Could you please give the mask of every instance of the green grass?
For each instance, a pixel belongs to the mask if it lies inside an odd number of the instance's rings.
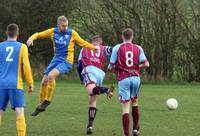
[[[200,85],[158,85],[144,84],[141,89],[140,96],[140,134],[142,136],[199,136],[200,134]],[[58,81],[52,104],[50,106],[45,112],[36,117],[31,117],[30,115],[37,105],[39,84],[37,81],[34,93],[26,96],[26,109],[25,107],[27,126],[27,136],[85,136],[85,129],[87,122],[87,101],[88,97],[84,87],[79,85],[79,83],[63,82]],[[115,95],[111,101],[107,101],[105,94],[99,97],[97,105],[99,110],[98,111],[94,126],[94,136],[122,136],[123,132],[121,124],[121,116],[120,112],[121,110],[116,91]],[[0,136],[12,136],[16,135],[15,118],[15,114],[9,107],[7,111],[4,115],[3,124],[0,128]],[[177,99],[179,103],[178,109],[174,111],[167,110],[165,102],[169,97],[173,97]]]

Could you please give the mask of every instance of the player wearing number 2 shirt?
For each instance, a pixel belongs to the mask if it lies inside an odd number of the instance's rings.
[[[108,46],[103,46],[103,42],[100,36],[94,36],[92,42],[92,44],[96,46],[98,48],[98,52],[96,53],[90,50],[85,48],[81,50],[79,57],[78,70],[79,75],[81,80],[85,85],[87,92],[88,90],[89,96],[89,100],[88,119],[88,124],[86,133],[91,135],[93,127],[93,122],[95,118],[96,114],[96,105],[97,95],[99,95],[105,93],[106,93],[108,97],[112,97],[112,93],[114,89],[113,85],[109,88],[103,87],[101,86],[105,75],[105,72],[103,71],[105,59],[107,54],[108,55],[111,54],[112,48]]]
[[[31,69],[29,61],[28,53],[28,49],[26,45],[17,41],[17,40],[19,33],[19,28],[17,24],[10,24],[7,26],[7,30],[6,32],[8,39],[0,44],[0,127],[1,125],[1,121],[4,113],[7,107],[8,103],[10,103],[13,110],[15,110],[16,116],[16,125],[18,136],[25,136],[26,134],[26,123],[24,113],[24,106],[25,100],[24,100],[23,79],[23,75],[25,76],[27,83],[29,87],[29,92],[33,92],[33,81]],[[2,131],[0,135],[4,135]]]
[[[139,72],[140,68],[145,68],[149,66],[149,64],[143,50],[141,46],[132,43],[133,37],[133,33],[132,29],[125,29],[122,34],[123,43],[116,45],[113,49],[111,57],[109,66],[108,67],[109,70],[115,69],[117,73],[119,95],[119,99],[122,104],[122,119],[124,131],[125,136],[130,136],[129,127],[129,118],[130,104],[132,104],[133,129],[133,134],[134,136],[138,136],[139,124],[138,126],[139,113],[137,100],[141,81],[140,80],[140,74]]]

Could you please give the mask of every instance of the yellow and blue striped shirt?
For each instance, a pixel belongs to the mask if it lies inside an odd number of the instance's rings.
[[[49,38],[53,41],[53,43],[55,50],[55,57],[61,57],[66,59],[69,63],[73,64],[74,60],[74,44],[75,42],[79,45],[83,47],[89,48],[93,50],[93,49],[97,48],[95,46],[82,39],[75,30],[69,29],[68,28],[66,32],[60,32],[58,28],[59,27],[54,27],[56,28],[51,28],[41,32],[33,34],[30,38],[30,39],[34,40],[38,39]]]
[[[8,40],[1,43],[0,44],[0,89],[23,89],[23,82],[22,75],[24,72],[24,75],[29,87],[33,87],[33,81],[31,69],[29,61],[28,53],[28,49],[26,45],[22,43],[12,40]]]

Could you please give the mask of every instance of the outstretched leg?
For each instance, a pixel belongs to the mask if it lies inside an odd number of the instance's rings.
[[[32,114],[32,116],[36,116],[41,112],[45,111],[47,107],[48,107],[52,99],[52,98],[56,84],[55,78],[58,76],[59,76],[60,72],[56,69],[55,68],[44,78],[42,79],[45,79],[41,81],[45,81],[41,83],[44,83],[43,89],[45,88],[44,92],[46,93],[42,93],[40,94],[42,102],[36,109]]]

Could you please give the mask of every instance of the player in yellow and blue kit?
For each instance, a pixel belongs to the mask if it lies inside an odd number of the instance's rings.
[[[13,110],[15,110],[17,118],[16,120],[16,124],[18,133],[18,136],[25,136],[26,128],[26,126],[24,114],[24,95],[23,86],[22,73],[24,73],[27,82],[29,87],[29,92],[33,92],[33,80],[28,55],[28,50],[26,45],[22,43],[16,41],[19,33],[19,29],[17,25],[15,24],[9,24],[7,28],[7,32],[8,40],[4,41],[5,42],[0,43],[0,92],[0,125],[2,119],[3,113],[6,109],[9,100]]]
[[[66,17],[64,16],[60,16],[57,21],[57,25],[58,27],[48,29],[42,32],[36,33],[31,36],[27,42],[27,46],[33,45],[33,41],[37,39],[50,38],[53,42],[53,43],[55,50],[55,54],[51,62],[47,68],[44,73],[44,77],[43,77],[40,89],[40,103],[38,107],[36,109],[32,116],[36,116],[39,113],[44,111],[50,103],[52,98],[52,95],[56,85],[55,78],[61,74],[68,72],[72,69],[72,65],[74,60],[74,44],[75,42],[79,45],[96,51],[97,49],[95,46],[89,43],[81,38],[76,31],[68,28],[68,21]]]

